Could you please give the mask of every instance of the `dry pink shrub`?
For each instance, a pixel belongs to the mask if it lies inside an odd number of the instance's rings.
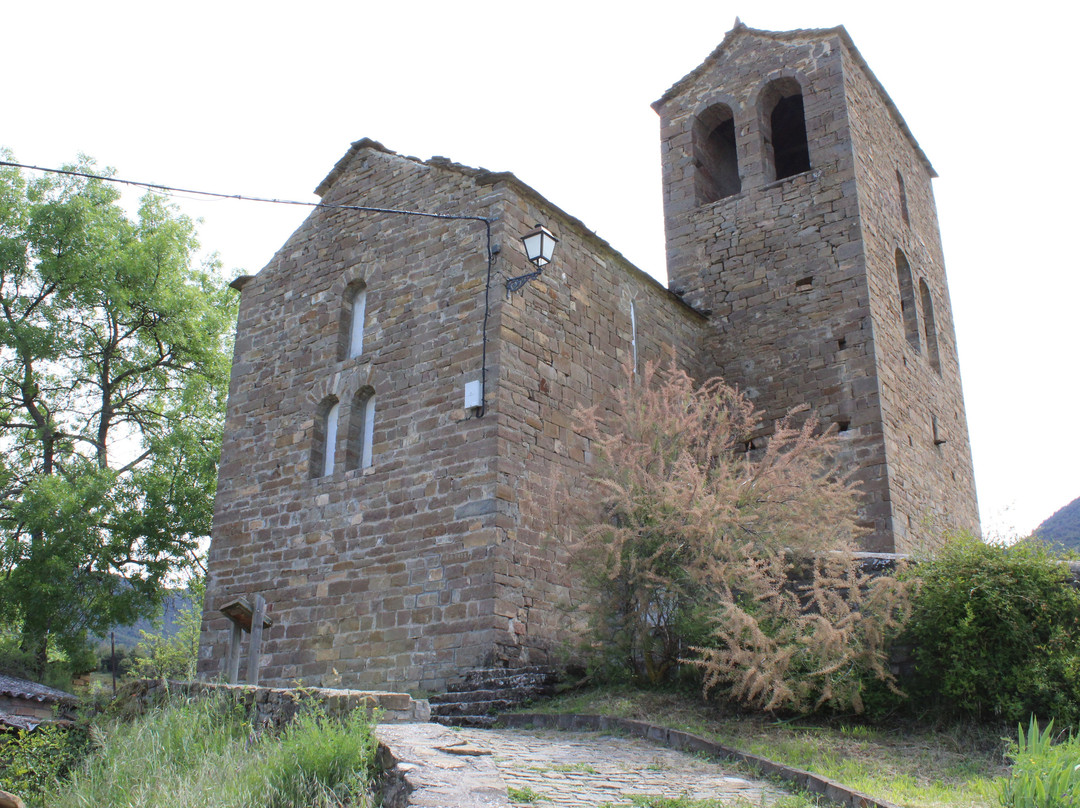
[[[702,669],[705,693],[722,686],[736,700],[766,709],[811,709],[824,704],[861,710],[860,685],[867,673],[891,682],[886,655],[889,635],[907,615],[906,587],[891,576],[868,576],[850,554],[856,537],[857,492],[835,460],[838,439],[802,408],[777,421],[764,450],[748,451],[750,437],[762,435],[761,416],[744,394],[715,377],[698,386],[682,369],[647,365],[639,378],[628,372],[628,383],[616,393],[613,410],[605,416],[595,407],[578,413],[579,432],[590,440],[595,462],[590,484],[578,491],[574,552],[590,589],[593,638],[609,665],[653,682],[665,679],[680,660]]]

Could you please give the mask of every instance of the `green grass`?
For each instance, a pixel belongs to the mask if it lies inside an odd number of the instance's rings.
[[[551,799],[529,787],[518,788],[514,787],[508,787],[508,796],[511,802],[517,804],[533,804],[544,801],[549,801]]]
[[[694,696],[667,692],[641,691],[626,687],[573,692],[530,707],[529,712],[557,712],[610,715],[653,723],[694,733],[736,749],[830,777],[847,786],[909,808],[983,808],[996,802],[995,795],[1007,771],[1003,735],[1011,731],[968,724],[928,726],[912,722],[869,725],[855,721],[799,719],[795,722],[782,722],[760,715],[734,714]]]
[[[56,784],[51,791],[28,801],[29,807],[78,808],[97,805],[136,808],[173,808],[180,805],[198,808],[332,808],[346,803],[355,808],[374,805],[369,789],[376,749],[370,718],[359,712],[343,719],[327,719],[314,710],[300,716],[281,733],[254,735],[246,713],[222,700],[210,699],[174,703],[129,722],[116,720],[93,728],[94,750],[65,782]]]

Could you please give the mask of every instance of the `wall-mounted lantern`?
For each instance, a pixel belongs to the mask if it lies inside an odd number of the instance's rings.
[[[522,236],[522,240],[528,260],[537,267],[535,272],[509,279],[506,284],[508,295],[522,287],[531,280],[541,276],[544,267],[551,262],[555,245],[559,242],[547,228],[540,224],[536,224],[532,230]]]

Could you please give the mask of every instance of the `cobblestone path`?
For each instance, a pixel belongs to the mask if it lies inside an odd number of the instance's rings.
[[[489,750],[506,786],[512,789],[527,789],[547,799],[537,804],[544,806],[599,806],[604,804],[627,805],[631,795],[686,796],[698,799],[719,799],[731,805],[767,806],[790,793],[771,784],[736,776],[731,767],[701,759],[692,755],[660,747],[643,740],[602,734],[540,730],[498,729],[492,730],[464,729],[453,732],[456,739],[478,749]]]

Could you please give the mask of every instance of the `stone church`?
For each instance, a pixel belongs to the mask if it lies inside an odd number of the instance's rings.
[[[569,571],[549,528],[555,480],[583,469],[589,448],[572,427],[575,407],[608,401],[626,366],[675,354],[697,379],[719,374],[749,393],[769,423],[803,402],[837,428],[864,492],[862,514],[868,550],[905,552],[926,547],[930,519],[978,530],[977,507],[953,322],[931,181],[936,174],[896,107],[843,28],[766,33],[737,23],[711,55],[652,105],[659,115],[669,288],[642,272],[579,221],[509,174],[402,156],[371,140],[356,141],[316,189],[322,201],[261,272],[235,281],[241,300],[215,515],[199,665],[202,676],[218,676],[226,654],[230,624],[216,609],[233,598],[264,595],[274,622],[263,638],[263,683],[438,691],[470,668],[546,663],[564,642],[559,612],[569,593]],[[560,239],[555,257],[539,277],[510,292],[506,281],[532,272],[519,239],[540,222]]]

